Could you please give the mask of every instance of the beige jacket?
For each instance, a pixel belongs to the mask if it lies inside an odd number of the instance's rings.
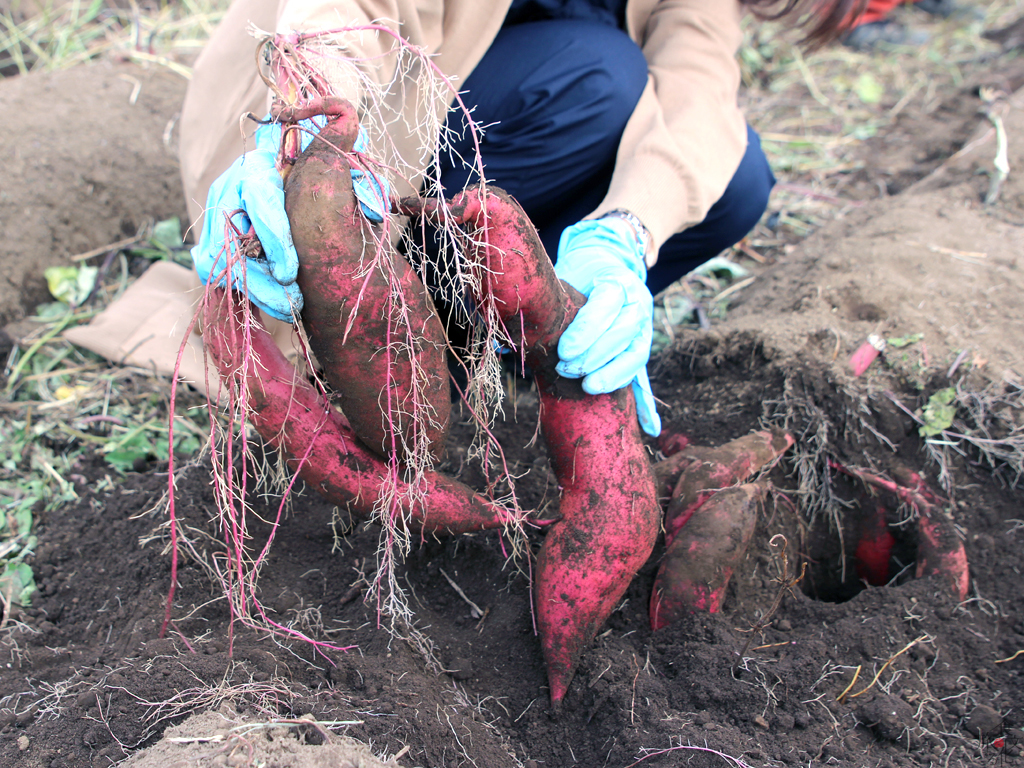
[[[741,41],[739,0],[629,0],[626,11],[628,32],[641,47],[649,65],[649,82],[627,125],[619,150],[609,192],[594,214],[621,207],[633,212],[648,226],[658,246],[675,233],[702,220],[713,203],[721,196],[742,158],[746,143],[745,123],[736,100],[741,77],[735,56]],[[199,220],[210,183],[246,150],[238,118],[246,112],[266,113],[269,92],[257,75],[255,60],[256,42],[248,28],[282,32],[331,29],[379,20],[431,55],[440,70],[460,83],[473,70],[498,32],[511,0],[235,0],[198,60],[182,111],[180,156],[184,187],[193,221]],[[374,76],[386,83],[389,41],[386,36],[360,35],[355,53],[361,61],[381,62]],[[416,136],[394,136],[388,135],[402,154],[419,157],[421,148],[412,146]],[[397,111],[414,114],[417,93],[410,91],[395,94]]]

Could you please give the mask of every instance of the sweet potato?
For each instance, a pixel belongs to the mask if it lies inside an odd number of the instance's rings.
[[[639,435],[635,403],[630,387],[606,395],[592,396],[553,374],[554,359],[540,365],[535,356],[529,358],[541,392],[542,430],[562,492],[559,511],[563,519],[551,528],[538,555],[536,586],[537,615],[548,672],[551,700],[556,709],[565,695],[581,655],[616,606],[634,576],[650,555],[659,530],[660,515],[650,465]]]
[[[917,525],[917,548],[915,578],[935,576],[945,580],[946,586],[959,601],[966,600],[970,584],[969,566],[963,542],[957,532],[953,517],[947,510],[951,505],[933,491],[919,473],[899,466],[895,472],[896,479],[904,491],[898,494],[902,500],[908,497],[918,514]]]
[[[915,578],[935,576],[945,580],[946,586],[957,600],[962,601],[967,598],[970,582],[969,567],[965,549],[957,533],[952,520],[940,509],[933,506],[920,510],[917,522],[917,550]]]
[[[780,430],[754,432],[715,448],[685,444],[668,458],[655,465],[654,472],[661,497],[671,488],[665,519],[666,553],[657,573],[649,607],[651,625],[656,631],[686,614],[699,611],[718,612],[732,573],[742,558],[756,524],[756,504],[763,496],[763,491],[754,493],[755,485],[741,486],[746,491],[725,493],[783,455],[794,443],[792,436]]]
[[[456,221],[472,229],[470,258],[485,267],[479,303],[492,302],[511,335],[516,350],[523,350],[540,392],[540,425],[561,490],[560,520],[550,528],[538,556],[535,587],[536,615],[547,668],[552,708],[558,711],[581,656],[650,554],[658,531],[660,514],[650,464],[640,436],[632,390],[627,387],[612,393],[594,396],[584,393],[580,380],[565,379],[555,374],[557,340],[585,302],[583,295],[559,280],[533,226],[520,207],[505,192],[492,188],[473,188],[453,198],[449,207]],[[438,203],[403,201],[404,212],[431,215]]]
[[[349,163],[343,152],[351,152],[359,128],[354,111],[346,102],[330,102],[334,115],[288,171],[285,186],[285,203],[300,264],[297,281],[304,298],[302,318],[313,351],[357,436],[374,452],[418,464],[421,457],[440,458],[449,423],[450,408],[444,330],[423,285],[411,267],[359,211],[359,204],[353,193]],[[288,117],[306,117],[308,111]]]
[[[689,612],[719,612],[729,582],[735,569],[741,562],[756,526],[758,508],[764,496],[765,486],[757,482],[731,487],[714,494],[694,512],[686,524],[668,546],[657,575],[650,605],[651,628],[658,630]]]
[[[753,432],[716,448],[688,445],[653,467],[658,484],[659,496],[663,499],[668,498],[666,518],[666,539],[670,540],[688,520],[693,511],[717,490],[742,482],[784,454],[794,443],[792,436],[780,429]]]
[[[830,460],[829,464],[835,470],[859,479],[869,486],[893,494],[899,502],[912,508],[916,514],[916,578],[938,576],[957,600],[963,601],[968,593],[970,581],[969,565],[963,543],[958,535],[951,515],[945,511],[947,503],[932,491],[919,473],[897,467],[894,480],[869,470],[846,466],[835,460]]]
[[[333,503],[347,508],[357,517],[368,517],[382,494],[393,493],[398,509],[413,529],[431,533],[460,533],[500,527],[508,523],[508,513],[459,482],[432,471],[423,472],[422,483],[414,491],[393,473],[395,468],[364,446],[343,418],[294,368],[254,316],[246,329],[240,300],[219,289],[212,291],[204,312],[204,344],[225,383],[239,391],[244,379],[248,389],[248,409],[252,425],[267,442],[284,453],[291,468],[298,468],[299,477]]]
[[[888,507],[880,501],[872,498],[867,493],[862,494],[860,506],[862,514],[856,525],[856,543],[854,549],[855,566],[858,577],[872,586],[884,586],[890,581],[890,559],[896,540],[889,530],[888,521]]]

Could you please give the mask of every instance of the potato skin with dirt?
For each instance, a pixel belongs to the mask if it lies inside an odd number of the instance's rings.
[[[372,517],[378,498],[393,490],[397,506],[389,511],[402,517],[411,529],[427,533],[456,534],[501,527],[509,523],[508,513],[464,484],[434,471],[423,472],[422,483],[415,492],[399,478],[394,477],[388,464],[362,444],[341,414],[334,410],[285,357],[269,334],[254,317],[247,328],[239,299],[228,296],[223,289],[215,289],[205,306],[206,347],[223,380],[237,392],[243,381],[247,386],[247,407],[252,425],[268,444],[283,452],[290,468],[329,502],[349,510],[359,519]]]
[[[652,551],[659,529],[660,514],[653,473],[641,438],[631,386],[601,396],[586,394],[579,379],[567,379],[556,374],[557,342],[586,300],[583,295],[557,278],[536,230],[520,206],[506,193],[496,188],[472,188],[452,199],[449,209],[458,222],[474,227],[472,261],[486,267],[480,303],[491,302],[535,376],[540,396],[541,429],[560,488],[559,520],[550,529],[538,555],[535,586],[537,624],[547,668],[552,709],[559,710],[583,651],[589,646]],[[436,203],[425,205],[415,201],[407,204],[408,212],[429,215]]]
[[[750,483],[719,490],[696,509],[675,537],[670,540],[656,577],[649,610],[652,629],[658,630],[689,613],[702,612],[716,613],[720,610],[726,589],[735,569],[741,562],[755,530],[758,512],[766,491],[762,484]]]
[[[358,128],[353,112],[328,123],[290,169],[285,185],[285,204],[300,264],[297,281],[304,298],[302,318],[312,349],[354,430],[369,448],[384,457],[409,461],[423,444],[435,462],[442,455],[449,424],[451,404],[445,360],[445,332],[423,284],[409,265],[362,214],[352,188],[349,163],[341,152],[351,152]]]
[[[556,709],[564,698],[582,653],[587,649],[652,551],[658,534],[661,515],[654,488],[654,476],[640,436],[635,403],[630,387],[597,396],[584,393],[578,380],[568,380],[552,375],[556,354],[548,366],[535,366],[541,396],[542,432],[552,458],[552,467],[563,489],[559,511],[563,519],[550,528],[538,556],[535,592],[538,625],[547,666],[551,700]]]

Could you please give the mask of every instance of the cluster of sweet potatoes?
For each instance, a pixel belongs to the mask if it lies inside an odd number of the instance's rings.
[[[355,111],[332,102],[328,124],[287,171],[285,204],[300,261],[299,284],[305,300],[301,318],[312,350],[345,416],[279,353],[269,334],[224,290],[214,295],[205,310],[208,351],[226,383],[246,393],[251,422],[268,443],[282,450],[301,478],[328,498],[368,517],[384,493],[405,505],[396,511],[410,528],[452,533],[496,527],[508,522],[502,508],[458,482],[428,468],[443,449],[450,411],[444,330],[416,272],[360,212],[352,188],[349,159],[358,128]],[[581,655],[650,554],[659,530],[660,513],[652,470],[640,436],[631,389],[598,396],[585,395],[579,382],[555,375],[557,340],[586,299],[558,280],[536,232],[521,208],[500,190],[478,186],[448,201],[411,199],[397,203],[401,213],[454,221],[466,231],[466,259],[480,269],[479,293],[473,298],[480,310],[492,310],[508,330],[513,345],[534,372],[541,396],[541,426],[561,488],[559,519],[549,528],[536,565],[536,612],[555,706],[562,700]],[[416,472],[416,491],[401,485],[406,466],[427,456],[427,469]]]
[[[281,451],[299,476],[328,499],[365,518],[381,511],[381,499],[388,499],[386,513],[409,529],[452,534],[508,525],[509,511],[485,496],[431,469],[444,450],[450,415],[446,332],[418,275],[379,229],[360,213],[349,170],[359,122],[351,105],[334,100],[319,107],[330,119],[310,145],[286,170],[285,202],[300,263],[298,282],[306,302],[300,318],[331,395],[297,372],[251,313],[228,290],[214,290],[206,303],[206,346],[226,385],[243,394],[252,425],[268,443]],[[498,189],[479,185],[448,200],[412,198],[392,202],[394,212],[432,223],[455,222],[464,234],[464,258],[480,277],[472,300],[479,313],[499,320],[512,347],[532,370],[539,391],[541,428],[561,493],[557,520],[550,525],[536,561],[535,609],[554,708],[562,702],[581,656],[654,548],[665,504],[666,555],[660,566],[649,608],[655,630],[690,611],[718,611],[728,580],[752,535],[763,488],[742,482],[793,445],[790,435],[760,431],[722,449],[683,448],[653,467],[640,435],[631,388],[593,397],[555,372],[557,340],[586,301],[581,294],[559,280],[532,224],[515,201]],[[309,111],[279,111],[278,118],[289,123],[310,116]]]

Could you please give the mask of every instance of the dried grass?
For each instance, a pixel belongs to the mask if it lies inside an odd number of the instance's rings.
[[[167,67],[187,78],[190,74],[189,61],[202,47],[228,6],[228,0],[192,0],[142,7],[133,1],[127,9],[113,6],[102,0],[92,0],[86,4],[79,0],[44,0],[37,13],[24,18],[9,11],[0,14],[0,72],[6,75],[65,69],[101,56],[112,56],[150,62]]]

